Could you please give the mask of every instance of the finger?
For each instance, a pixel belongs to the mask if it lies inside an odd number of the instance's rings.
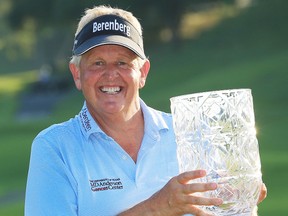
[[[206,175],[206,171],[204,170],[197,170],[193,171],[190,171],[182,173],[178,175],[177,179],[180,184],[185,184],[194,179],[204,177]]]
[[[261,191],[259,196],[257,204],[258,204],[264,200],[267,196],[267,188],[265,184],[263,182],[262,184]]]
[[[220,198],[211,198],[196,196],[192,195],[194,196],[186,196],[185,198],[185,202],[188,204],[194,205],[209,206],[213,205],[218,206],[222,204],[223,202],[224,201]]]
[[[198,207],[194,205],[188,205],[187,211],[184,213],[189,214],[193,214],[195,216],[215,216],[215,215],[211,213],[211,214]]]
[[[218,185],[215,183],[194,183],[190,184],[187,184],[183,185],[182,190],[183,190],[182,192],[186,194],[191,194],[197,192],[202,192],[209,191],[217,189]]]

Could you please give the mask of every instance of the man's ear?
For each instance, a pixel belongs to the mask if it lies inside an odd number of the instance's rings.
[[[78,68],[75,64],[71,63],[69,64],[69,68],[73,77],[75,85],[78,90],[81,90],[81,86],[80,75],[80,71],[79,66]]]
[[[146,82],[146,79],[148,75],[150,68],[150,61],[147,59],[143,65],[140,70],[141,71],[140,86],[139,85],[140,89],[144,87]]]

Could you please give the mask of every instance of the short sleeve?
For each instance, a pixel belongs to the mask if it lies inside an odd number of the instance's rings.
[[[32,146],[29,169],[27,182],[25,202],[25,216],[37,216],[41,215],[50,216],[77,216],[77,184],[64,159],[56,139],[53,142],[42,137],[38,137],[33,142]]]

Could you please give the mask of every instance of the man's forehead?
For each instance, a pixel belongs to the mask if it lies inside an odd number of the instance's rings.
[[[120,58],[120,57],[124,58],[135,59],[137,58],[137,56],[134,52],[127,48],[123,46],[119,45],[115,45],[107,44],[108,45],[103,45],[95,47],[90,50],[82,55],[82,57],[92,58],[93,57],[104,58],[109,58],[116,57]]]

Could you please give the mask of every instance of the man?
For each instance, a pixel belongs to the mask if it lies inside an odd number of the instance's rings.
[[[188,182],[194,179],[203,177],[207,173],[203,170],[199,170],[178,174],[175,137],[173,132],[171,115],[150,108],[139,98],[139,89],[143,88],[151,65],[144,52],[141,26],[137,19],[129,12],[123,10],[102,6],[88,9],[80,21],[76,32],[72,58],[70,64],[70,69],[77,88],[82,91],[85,101],[83,108],[75,118],[61,124],[54,125],[43,131],[35,138],[32,148],[26,195],[25,216],[54,215],[84,216],[109,215],[181,215],[185,214],[208,215],[198,205],[222,205],[222,199],[200,197],[195,193],[217,189],[216,183],[197,184]],[[265,193],[259,200],[265,199]]]

